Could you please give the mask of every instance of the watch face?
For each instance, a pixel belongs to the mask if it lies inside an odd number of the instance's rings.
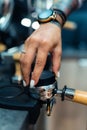
[[[51,10],[47,10],[43,11],[43,12],[39,14],[38,18],[41,19],[46,19],[50,17],[51,15],[52,17],[53,11]]]

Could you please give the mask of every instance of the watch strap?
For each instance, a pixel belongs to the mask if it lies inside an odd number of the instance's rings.
[[[59,23],[60,23],[61,27],[62,25],[62,28],[65,22],[59,14],[55,12],[56,17],[55,20],[56,21]]]
[[[66,16],[63,11],[62,11],[58,9],[53,9],[57,15],[58,14],[62,19],[63,23],[63,26],[66,21]]]

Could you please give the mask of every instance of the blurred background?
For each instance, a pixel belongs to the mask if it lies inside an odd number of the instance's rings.
[[[38,26],[35,19],[38,12],[39,12],[43,9],[48,8],[46,9],[50,8],[54,1],[53,0],[47,1],[49,0],[40,0],[39,2],[36,0],[37,1],[31,0],[33,1],[29,0],[14,0],[1,0],[0,3],[0,42],[1,42],[6,45],[7,48],[10,48],[14,46],[19,46],[21,43],[21,41],[24,41],[37,27]],[[86,45],[87,39],[86,35],[87,25],[86,27],[87,19],[87,2],[85,2],[83,6],[75,11],[68,17],[67,21],[71,22],[72,23],[68,23],[67,27],[64,28],[62,32],[63,48],[63,50],[68,49],[80,50],[84,50],[84,52],[87,48],[87,43]],[[42,1],[42,5],[41,3]]]
[[[39,27],[39,23],[38,23],[36,18],[38,13],[46,8],[49,9],[52,5],[55,0],[4,0],[0,0],[0,84],[1,84],[6,81],[6,79],[21,75],[19,62],[20,52],[21,49],[23,44],[26,39],[33,31]],[[61,67],[60,72],[60,78],[58,79],[59,87],[59,88],[63,88],[65,84],[72,88],[80,89],[86,91],[87,91],[87,79],[86,81],[87,75],[87,28],[87,1],[85,1],[81,8],[78,9],[72,13],[71,14],[68,18],[66,23],[62,31],[62,41],[63,47],[62,45],[63,50]],[[36,125],[36,129],[41,130],[51,130],[55,129],[56,130],[87,130],[87,108],[86,106],[74,103],[67,102],[67,101],[63,102],[62,103],[60,99],[57,99],[56,103],[54,106],[51,117],[46,116],[44,108],[43,108],[40,116],[38,120]],[[26,111],[7,110],[0,108],[0,130],[26,130],[23,125],[24,125],[28,112]]]

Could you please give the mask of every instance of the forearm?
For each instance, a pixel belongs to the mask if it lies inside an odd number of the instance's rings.
[[[60,17],[58,18],[57,19],[57,20],[60,24],[62,27],[66,21],[68,15],[74,10],[78,8],[82,5],[83,1],[86,1],[84,0],[55,0],[55,1],[52,7],[52,11],[53,9],[56,14],[56,17]]]
[[[80,6],[82,5],[80,4],[82,4],[84,0],[56,0],[56,1],[52,7],[54,10],[58,10],[56,9],[63,11],[63,13],[64,13],[66,17],[74,10]]]

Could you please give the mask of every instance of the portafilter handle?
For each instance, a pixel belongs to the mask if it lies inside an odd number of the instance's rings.
[[[78,90],[71,88],[67,88],[66,86],[61,90],[57,90],[57,95],[60,96],[62,101],[67,100],[78,103],[82,104],[87,105],[87,92],[85,91]]]

